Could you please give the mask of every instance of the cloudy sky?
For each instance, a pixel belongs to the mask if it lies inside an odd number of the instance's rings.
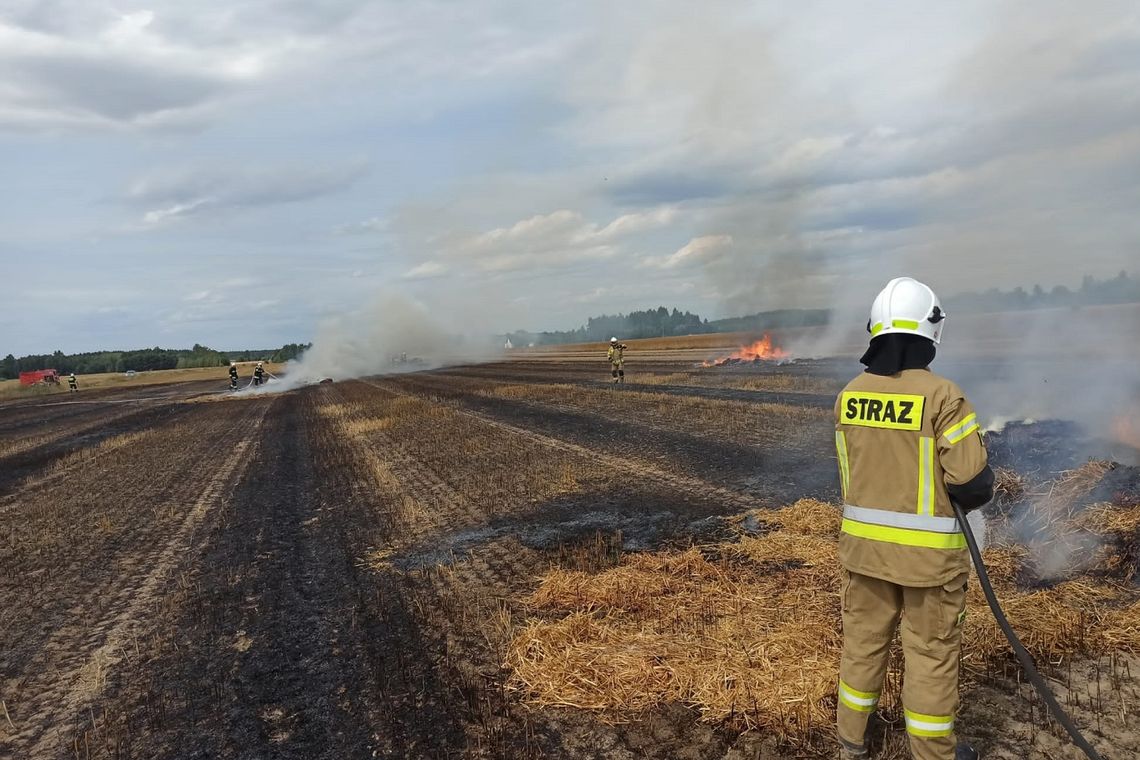
[[[589,315],[667,304],[713,316],[870,298],[878,284],[900,273],[925,278],[945,293],[997,285],[1077,283],[1083,273],[1105,276],[1140,261],[1140,9],[1136,2],[770,2],[433,0],[0,0],[0,279],[4,284],[0,354],[204,343],[219,348],[268,347],[313,337],[322,320],[372,305],[386,293],[407,294],[437,311],[448,327],[491,330],[571,328]]]

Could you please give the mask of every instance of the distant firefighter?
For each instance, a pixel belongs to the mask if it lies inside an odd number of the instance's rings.
[[[253,377],[253,382],[254,386],[260,386],[265,381],[264,376],[263,362],[257,362]]]
[[[69,375],[68,380],[69,388],[71,392],[78,392],[78,388],[77,379],[75,373],[71,372]]]
[[[624,343],[619,343],[616,337],[612,337],[610,343],[607,355],[608,360],[611,365],[612,382],[615,384],[620,383],[624,383],[624,351],[627,347]]]
[[[230,390],[236,390],[238,385],[238,372],[236,362],[231,362],[229,368]]]

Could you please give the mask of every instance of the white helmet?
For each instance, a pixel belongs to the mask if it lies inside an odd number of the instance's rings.
[[[618,340],[616,337],[612,337],[610,341],[610,343],[615,344],[619,341]]]
[[[872,337],[894,333],[920,335],[939,345],[946,316],[935,293],[928,286],[909,277],[900,277],[891,280],[878,295],[873,302],[867,327]]]

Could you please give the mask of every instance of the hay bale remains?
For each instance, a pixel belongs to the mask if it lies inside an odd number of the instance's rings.
[[[814,500],[802,500],[784,509],[740,517],[738,526],[750,516],[772,529],[759,535],[742,534],[736,541],[682,551],[623,555],[618,566],[592,573],[573,570],[552,570],[528,601],[535,614],[514,639],[505,663],[513,670],[512,686],[532,705],[597,710],[603,719],[618,722],[672,702],[698,709],[703,719],[743,729],[761,728],[794,747],[831,739],[841,638],[837,540],[841,508]],[[1049,587],[1034,587],[1029,553],[1024,546],[1009,544],[987,549],[987,562],[997,593],[1028,649],[1043,662],[1073,655],[1140,650],[1140,592],[1092,573]],[[1082,514],[1070,504],[1090,492],[1106,469],[1091,462],[1054,482],[1044,507],[1062,530],[1081,530],[1102,538],[1140,524],[1140,509],[1124,511],[1101,505]],[[977,582],[971,584],[963,647],[968,676],[1009,659],[1009,647],[987,609]],[[1110,547],[1094,563],[1102,570],[1120,557]],[[899,674],[893,669],[887,684],[898,682]]]

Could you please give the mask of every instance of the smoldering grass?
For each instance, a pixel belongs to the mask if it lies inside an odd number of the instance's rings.
[[[995,474],[994,493],[994,501],[1002,511],[1007,511],[1010,506],[1023,500],[1027,492],[1028,486],[1023,476],[1010,468],[997,467],[993,469]]]
[[[555,567],[526,601],[533,614],[516,634],[506,661],[514,673],[511,685],[528,702],[543,706],[567,706],[599,712],[604,720],[620,722],[673,701],[698,709],[704,720],[769,731],[791,745],[806,746],[831,731],[840,644],[837,543],[839,506],[805,499],[789,507],[760,515],[772,532],[716,546],[716,551],[663,552],[622,556],[617,566],[596,573]],[[1135,589],[1087,576],[1048,588],[1026,589],[1021,583],[1029,554],[1025,547],[1002,546],[985,552],[1000,600],[1031,653],[1045,662],[1115,651],[1136,651],[1140,644],[1140,603]],[[980,588],[972,582],[964,638],[966,681],[980,678],[1009,657],[1008,642],[985,609]]]

